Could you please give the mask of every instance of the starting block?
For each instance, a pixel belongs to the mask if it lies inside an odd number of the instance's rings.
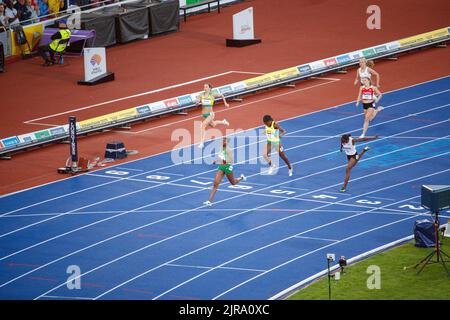
[[[119,141],[112,141],[114,142],[107,143],[104,157],[107,159],[114,159],[114,160],[126,158],[127,154],[124,143]]]

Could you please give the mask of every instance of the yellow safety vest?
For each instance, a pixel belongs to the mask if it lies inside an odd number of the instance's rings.
[[[60,44],[60,41],[63,40],[69,39],[71,35],[71,31],[68,29],[62,29],[59,31],[61,35],[61,39],[58,39],[54,40],[50,43],[50,47],[53,51],[60,52],[64,51],[67,45],[67,43],[64,43]]]

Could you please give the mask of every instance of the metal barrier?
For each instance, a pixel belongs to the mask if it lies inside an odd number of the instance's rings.
[[[253,78],[215,88],[215,92],[222,93],[228,99],[235,99],[259,91],[287,85],[319,75],[334,72],[345,72],[346,68],[358,65],[359,59],[363,58],[375,60],[380,59],[392,59],[401,54],[431,46],[445,46],[450,38],[450,28],[446,27],[437,30],[376,46],[328,58],[273,72]],[[77,135],[81,136],[113,128],[121,127],[163,115],[178,113],[196,107],[195,98],[200,92],[196,92],[128,109],[102,116],[82,121],[77,123]],[[0,140],[0,159],[10,159],[11,155],[19,151],[67,140],[69,136],[67,124],[57,127],[11,137]]]

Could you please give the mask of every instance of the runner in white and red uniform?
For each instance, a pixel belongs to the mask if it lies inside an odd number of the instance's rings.
[[[360,138],[364,138],[369,126],[369,122],[370,122],[374,119],[378,112],[384,108],[380,106],[375,110],[375,104],[382,98],[382,94],[377,87],[373,86],[368,78],[363,78],[363,86],[360,87],[358,97],[357,96],[356,106],[358,106],[360,101],[362,100],[365,117],[364,120],[363,130]]]
[[[378,134],[377,136],[361,138],[352,138],[350,134],[346,134],[341,136],[341,145],[340,150],[345,152],[347,156],[348,162],[344,184],[340,191],[342,192],[346,192],[347,185],[350,177],[350,170],[354,167],[364,154],[368,150],[370,149],[367,145],[360,154],[357,153],[355,145],[356,145],[356,142],[363,141],[368,141],[373,140],[378,138]]]

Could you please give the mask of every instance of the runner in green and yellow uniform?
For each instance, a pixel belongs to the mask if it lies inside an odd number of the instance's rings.
[[[245,175],[241,174],[239,179],[234,179],[233,168],[233,158],[231,150],[227,146],[229,139],[224,136],[223,140],[221,153],[219,153],[218,158],[219,163],[218,170],[216,174],[213,187],[208,201],[205,201],[203,204],[207,206],[211,206],[215,194],[224,176],[226,176],[231,184],[234,185],[238,184],[241,181],[246,179]],[[216,163],[216,161],[213,162]]]
[[[270,156],[271,151],[273,148],[277,150],[279,154],[279,156],[283,159],[287,166],[289,171],[289,176],[293,176],[293,168],[284,152],[283,147],[281,143],[281,137],[287,133],[279,124],[278,125],[270,115],[266,115],[262,118],[265,125],[265,131],[267,139],[267,143],[265,147],[264,153],[263,155],[265,160],[268,162],[269,166],[268,174],[272,174],[275,167],[272,163]]]
[[[201,125],[201,139],[200,143],[198,147],[202,148],[204,144],[206,129],[209,126],[214,127],[218,124],[222,124],[227,126],[229,125],[228,120],[224,119],[220,121],[215,121],[214,118],[215,116],[213,111],[213,107],[216,98],[222,98],[225,106],[230,107],[226,100],[223,94],[212,94],[212,86],[209,84],[204,84],[204,91],[198,96],[197,101],[197,105],[202,105],[202,115],[203,121]]]

